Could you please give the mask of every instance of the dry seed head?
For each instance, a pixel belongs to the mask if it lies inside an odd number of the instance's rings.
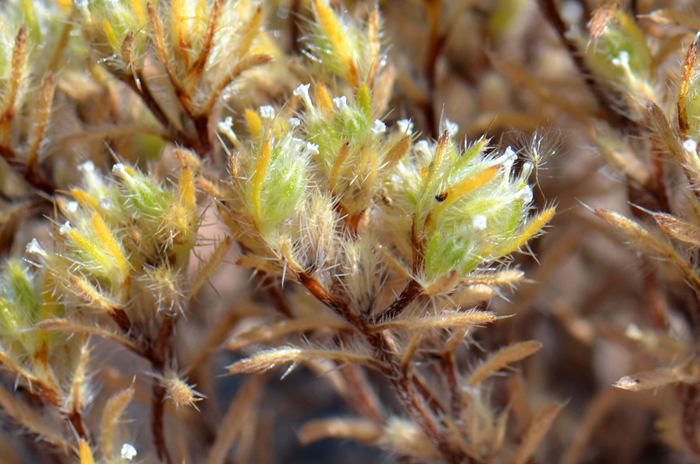
[[[167,392],[168,398],[172,400],[176,407],[185,406],[190,406],[198,410],[199,410],[195,403],[205,399],[204,395],[194,389],[195,385],[190,385],[186,383],[186,379],[181,379],[176,372],[168,370],[164,374],[161,380]]]

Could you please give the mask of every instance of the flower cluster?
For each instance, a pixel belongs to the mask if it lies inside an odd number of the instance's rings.
[[[508,413],[488,401],[492,376],[541,349],[538,342],[512,343],[470,368],[459,365],[456,352],[476,327],[498,321],[497,313],[474,307],[504,287],[521,281],[524,273],[508,268],[511,254],[524,250],[555,214],[552,206],[536,212],[530,179],[536,167],[510,148],[492,147],[484,136],[469,144],[458,136],[459,128],[444,117],[437,140],[418,134],[411,119],[393,120],[389,108],[396,73],[388,58],[378,6],[352,16],[321,0],[309,2],[304,54],[289,60],[272,25],[283,10],[277,3],[242,0],[96,0],[46,4],[28,0],[7,7],[9,21],[0,23],[0,154],[26,185],[14,192],[0,176],[0,201],[24,202],[53,219],[44,221],[48,232],[26,245],[26,260],[8,259],[0,269],[0,364],[50,407],[38,414],[25,399],[0,387],[0,406],[32,432],[76,454],[82,464],[130,462],[138,453],[124,432],[128,404],[144,400],[144,384],[150,387],[152,447],[139,448],[138,455],[168,463],[191,461],[207,442],[210,464],[222,464],[234,443],[241,462],[249,462],[251,435],[239,427],[254,415],[266,377],[260,372],[288,362],[322,371],[337,365],[339,390],[361,417],[307,423],[301,434],[305,443],[349,429],[345,436],[371,442],[403,457],[443,462],[490,461],[505,455],[526,462],[543,436],[534,432],[516,444],[505,434]],[[219,270],[234,246],[239,252],[235,264],[253,270],[254,279],[271,292],[275,313],[258,304],[253,290],[232,304],[220,321],[206,286],[212,277],[231,278]],[[242,359],[225,368],[229,374],[256,374],[242,388],[223,418],[212,416],[218,388],[209,360],[219,347],[244,351]],[[132,370],[106,368],[105,395],[90,388],[98,337],[120,345],[138,358]],[[378,402],[364,369],[376,370],[394,389],[404,414],[391,413]],[[561,407],[553,404],[533,417],[532,430],[548,429]],[[434,393],[428,377],[438,358],[446,375]],[[223,239],[203,239],[204,216]],[[240,92],[243,72],[252,69],[245,84],[251,92]],[[188,426],[193,436],[171,445]],[[62,29],[50,18],[53,11],[65,21]],[[93,410],[102,410],[101,421],[92,420]],[[220,435],[210,427],[222,418]]]

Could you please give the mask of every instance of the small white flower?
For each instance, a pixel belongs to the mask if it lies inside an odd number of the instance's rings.
[[[28,253],[37,254],[45,257],[46,256],[46,252],[45,251],[40,245],[36,238],[33,238],[32,241],[27,244],[26,248],[26,252]]]
[[[89,173],[93,173],[95,170],[95,166],[93,162],[94,161],[88,160],[77,166],[79,170],[87,174]]]
[[[487,217],[484,215],[477,215],[472,218],[472,227],[477,230],[482,230],[486,229],[487,225]]]
[[[273,106],[269,105],[264,105],[259,108],[259,110],[261,117],[266,119],[270,119],[274,118],[275,114],[275,109]]]
[[[294,129],[295,128],[301,125],[301,123],[300,119],[295,117],[291,117],[290,119],[289,117],[289,122],[290,128]]]
[[[319,146],[310,142],[306,142],[306,152],[309,154],[314,155],[319,154]]]
[[[624,50],[620,51],[620,52],[618,57],[612,59],[612,63],[618,66],[625,68],[629,68],[630,62],[629,64],[629,59],[630,57],[628,52]]]
[[[313,110],[314,108],[309,93],[310,84],[302,84],[292,93],[296,96],[300,96],[309,110]]]
[[[217,124],[217,128],[219,132],[225,135],[233,142],[237,141],[237,137],[233,129],[233,119],[231,116],[227,116],[223,121],[221,121]]]
[[[396,122],[400,132],[405,133],[409,135],[412,135],[414,126],[413,122],[408,119],[402,119]]]
[[[78,211],[79,205],[77,201],[71,201],[67,203],[66,207],[66,211],[69,213],[74,213]]]
[[[517,192],[514,198],[517,200],[522,200],[526,203],[530,203],[533,199],[533,194],[532,189],[530,186],[526,186],[521,189],[521,190]]]
[[[340,96],[342,97],[337,97],[333,99],[333,102],[337,109],[341,111],[345,109],[347,106],[347,97],[345,96]]]
[[[514,162],[517,158],[517,154],[514,152],[510,146],[508,146],[503,154],[502,154],[493,160],[493,165],[497,165],[502,164],[506,167],[507,171],[512,166]]]
[[[70,222],[68,221],[66,221],[59,229],[59,233],[63,235],[67,234],[68,232],[71,228]]]
[[[459,125],[449,120],[449,119],[445,118],[445,127],[451,137],[452,137],[456,136],[459,131]]]
[[[128,443],[124,443],[121,449],[121,457],[124,459],[131,460],[138,454],[136,448],[132,445]]]
[[[691,138],[687,138],[683,143],[683,146],[686,151],[691,153],[694,154],[697,152],[697,148],[698,142]]]
[[[384,122],[378,119],[376,119],[373,124],[371,130],[376,134],[378,134],[386,132],[386,126]]]
[[[112,171],[115,174],[119,176],[128,177],[128,174],[126,170],[124,165],[122,163],[118,163],[113,166]]]
[[[415,145],[416,152],[417,151],[421,153],[425,156],[430,156],[431,150],[430,152],[430,147],[429,143],[425,140],[419,140]]]

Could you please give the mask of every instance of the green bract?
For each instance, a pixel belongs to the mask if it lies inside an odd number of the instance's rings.
[[[387,182],[388,192],[397,205],[386,209],[390,214],[388,223],[408,241],[419,250],[418,262],[423,261],[423,267],[415,270],[424,286],[429,287],[452,272],[464,279],[479,266],[493,262],[517,250],[552,217],[553,210],[547,210],[532,220],[527,220],[532,200],[532,191],[527,181],[534,167],[529,163],[523,164],[519,171],[515,167],[517,156],[509,146],[503,154],[487,154],[487,139],[480,139],[465,150],[459,149],[453,141],[454,126],[452,132],[445,130],[438,143],[418,142],[408,157],[402,161]],[[399,210],[414,218],[409,230],[409,222],[393,217]]]
[[[300,121],[293,119],[290,123],[290,128],[284,135],[276,135],[268,128],[250,154],[250,158],[244,163],[247,164],[245,178],[238,180],[244,183],[243,188],[244,202],[253,222],[263,236],[274,241],[280,224],[294,213],[303,198],[307,188],[307,167],[310,157],[318,151],[318,147],[295,136],[295,130]]]
[[[635,90],[650,83],[652,78],[652,56],[644,35],[635,21],[623,11],[616,9],[614,13],[614,20],[605,27],[600,38],[584,45],[586,59],[593,71],[608,80],[622,85],[631,90]]]

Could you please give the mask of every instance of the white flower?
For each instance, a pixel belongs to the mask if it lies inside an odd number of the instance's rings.
[[[67,234],[71,228],[70,222],[68,221],[66,221],[59,229],[59,233],[63,235]]]
[[[79,170],[87,174],[88,173],[93,173],[95,170],[95,166],[93,162],[94,161],[88,160],[77,166],[78,170]]]
[[[26,252],[28,253],[37,254],[41,256],[46,256],[46,252],[45,251],[40,245],[36,238],[33,238],[32,241],[27,244],[26,248]]]
[[[337,97],[333,99],[333,102],[337,109],[341,111],[345,109],[347,106],[347,97],[345,96],[340,96],[342,97]]]
[[[412,135],[414,126],[413,122],[408,119],[402,119],[396,122],[399,129],[399,131],[405,133],[409,135]]]
[[[378,119],[374,121],[374,122],[371,129],[375,134],[378,134],[386,132],[386,126],[383,121],[382,121]]]
[[[71,201],[67,203],[66,207],[66,211],[69,213],[74,213],[78,211],[79,205],[77,201]]]
[[[232,128],[233,128],[233,119],[231,116],[227,116],[223,121],[221,121],[217,124],[217,128],[219,132],[227,136],[229,140],[233,142],[237,141],[237,137],[235,133]]]
[[[112,171],[115,174],[121,177],[128,177],[128,174],[126,170],[124,165],[122,163],[118,163],[113,166]]]
[[[301,97],[305,104],[310,111],[314,109],[309,93],[310,84],[302,84],[297,87],[297,89],[292,93],[296,96]]]
[[[446,129],[451,137],[452,137],[456,136],[459,131],[459,125],[453,122],[446,118],[445,119],[445,125]]]
[[[526,186],[521,189],[521,190],[517,192],[514,198],[517,200],[522,200],[526,203],[528,203],[532,202],[533,198],[533,194],[532,189],[530,186]]]
[[[691,138],[687,138],[683,143],[683,146],[686,151],[694,155],[697,151],[697,145],[698,145],[697,141]]]
[[[273,106],[269,105],[265,105],[258,108],[262,118],[270,119],[274,118],[275,114],[275,109]]]
[[[310,154],[311,155],[315,155],[319,154],[319,146],[310,142],[307,142],[306,145],[305,149],[306,153]]]
[[[482,230],[486,229],[487,225],[487,217],[483,215],[477,215],[472,218],[472,227],[477,230]]]
[[[124,459],[131,460],[138,454],[136,448],[132,445],[128,443],[124,443],[121,449],[121,457]]]

